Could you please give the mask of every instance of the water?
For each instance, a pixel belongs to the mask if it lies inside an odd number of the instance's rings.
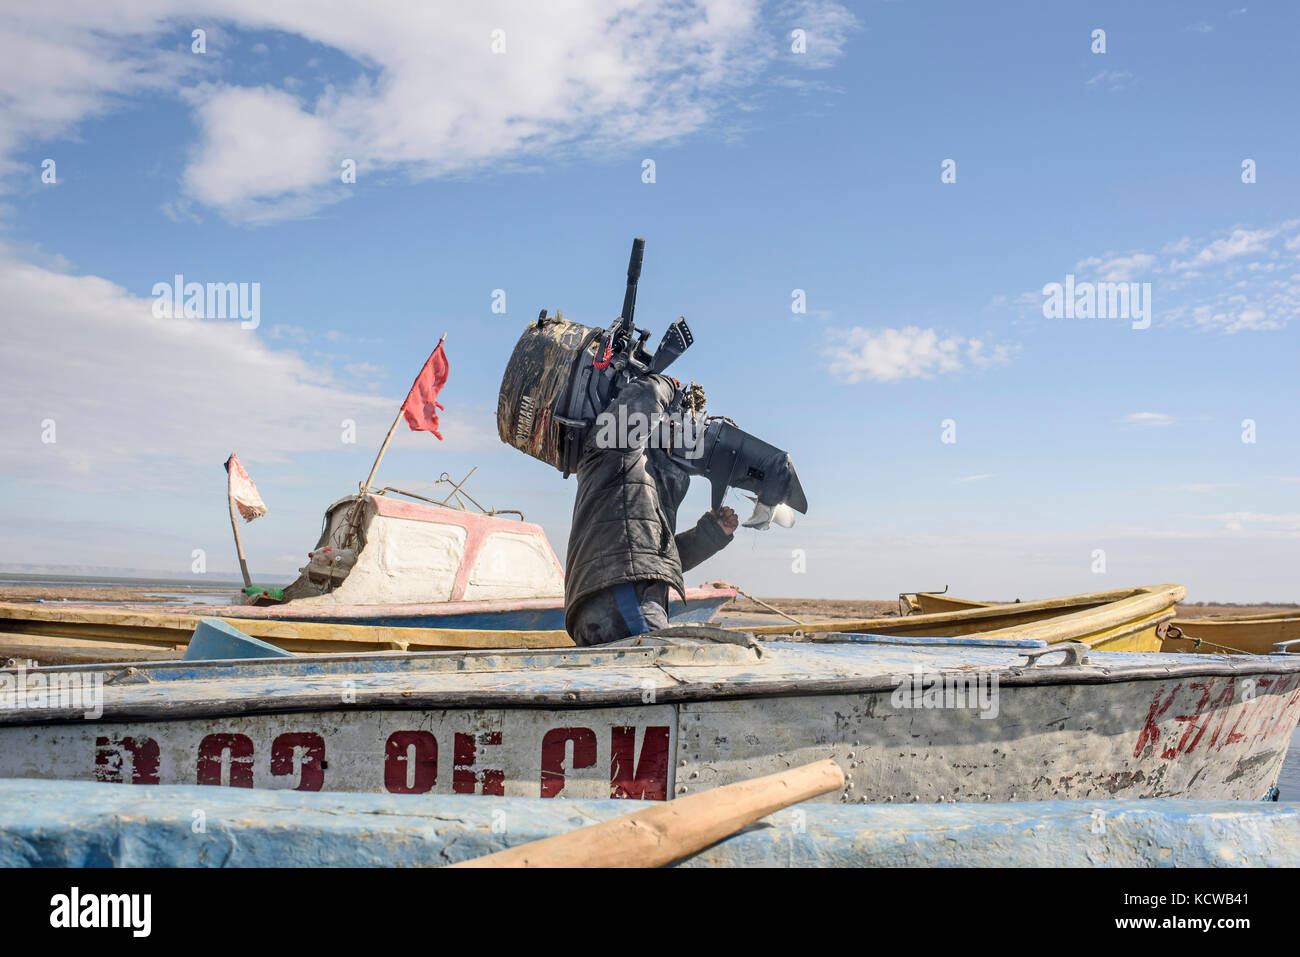
[[[1296,730],[1291,740],[1279,778],[1278,785],[1280,789],[1280,801],[1293,802],[1300,802],[1300,729]]]
[[[182,604],[219,605],[232,604],[242,587],[241,582],[203,579],[201,585],[194,579],[142,578],[107,576],[92,576],[0,573],[0,587],[37,586],[50,589],[69,588],[123,588],[148,589],[143,595],[100,601],[85,599],[69,599],[77,604],[117,604],[123,601],[139,601],[142,597],[168,604]]]
[[[197,587],[198,583],[194,578],[182,579],[123,577],[30,574],[0,572],[0,586],[13,586],[36,585],[53,588],[60,587],[133,587],[140,588],[174,586]],[[235,581],[205,580],[201,584],[206,588],[241,588],[242,584]]]
[[[47,604],[68,604],[108,606],[155,601],[159,604],[180,605],[229,605],[235,603],[236,595],[235,585],[229,590],[214,592],[185,591],[181,592],[149,592],[141,595],[122,598],[101,600],[84,598],[66,599],[37,599],[38,603]]]

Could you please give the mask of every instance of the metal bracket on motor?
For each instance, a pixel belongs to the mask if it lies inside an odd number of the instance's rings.
[[[1089,663],[1087,655],[1091,649],[1087,644],[1080,642],[1062,642],[1041,650],[1021,653],[1027,660],[1024,667],[1028,668],[1037,667],[1040,658],[1055,653],[1064,653],[1066,657],[1062,663],[1053,667],[1070,667]]]

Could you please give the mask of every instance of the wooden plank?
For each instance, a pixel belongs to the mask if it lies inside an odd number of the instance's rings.
[[[786,807],[843,788],[846,776],[835,761],[824,760],[782,772],[728,785],[561,834],[453,865],[459,867],[660,867],[697,852]]]
[[[525,648],[574,647],[572,639],[562,630],[532,631],[415,628],[221,617],[244,633],[297,653],[311,653],[478,648]],[[50,608],[40,605],[0,603],[0,628],[12,635],[23,634],[47,639],[60,638],[142,647],[187,645],[199,618],[187,615],[91,608]]]
[[[90,639],[0,631],[0,659],[36,660],[45,665],[93,663],[111,661],[156,661],[181,659],[184,647],[168,648],[157,645],[140,644]]]

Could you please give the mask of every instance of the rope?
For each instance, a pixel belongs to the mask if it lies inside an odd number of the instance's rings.
[[[808,624],[753,596],[737,586],[726,582],[718,582],[719,587],[731,588],[737,591],[741,595],[776,614],[781,616],[800,626],[805,626]]]
[[[1165,637],[1184,640],[1192,642],[1192,651],[1196,650],[1203,645],[1241,655],[1254,656],[1259,655],[1257,653],[1218,644],[1202,638],[1185,635],[1178,626],[1170,626]]]

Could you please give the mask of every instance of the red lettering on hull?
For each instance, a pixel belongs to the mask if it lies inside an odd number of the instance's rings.
[[[1152,702],[1137,741],[1134,751],[1134,758],[1141,758],[1149,755],[1150,751],[1159,743],[1161,734],[1159,726],[1159,720],[1172,705],[1181,684],[1177,684],[1171,689],[1167,698],[1162,701],[1161,695],[1158,689]]]
[[[627,799],[667,800],[670,730],[667,726],[650,726],[645,729],[644,740],[638,761],[635,755],[636,728],[632,726],[612,727],[611,750],[611,798]]]
[[[299,779],[293,790],[306,791],[319,791],[323,788],[325,765],[325,748],[323,738],[314,732],[284,733],[276,737],[272,744],[270,768],[272,776],[290,776],[298,773]],[[300,761],[295,763],[296,755],[300,755]]]
[[[456,733],[454,737],[453,754],[453,793],[475,794],[481,781],[481,794],[504,796],[504,770],[488,768],[476,771],[477,748],[480,744],[485,746],[500,745],[502,741],[502,733],[497,730],[480,735]]]
[[[586,728],[557,728],[547,732],[543,739],[541,753],[540,795],[543,799],[556,797],[565,787],[565,773],[564,764],[568,743],[573,742],[573,770],[589,768],[595,765],[597,758],[597,739],[593,730]]]
[[[437,782],[438,743],[435,736],[429,731],[397,731],[388,737],[385,748],[384,784],[389,793],[409,794],[427,793],[435,787]]]
[[[234,733],[222,734],[206,735],[199,744],[197,760],[197,785],[221,786],[223,758],[229,752],[229,785],[233,787],[254,788],[253,756],[254,744],[248,736]]]
[[[160,750],[156,741],[149,737],[128,737],[113,741],[107,737],[97,737],[94,773],[96,781],[111,783],[124,783],[123,773],[126,757],[130,755],[131,771],[130,784],[159,784],[159,768]]]

